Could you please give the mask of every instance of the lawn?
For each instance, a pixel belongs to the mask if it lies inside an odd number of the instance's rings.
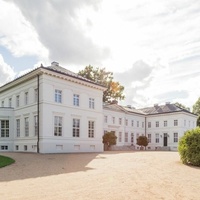
[[[15,162],[16,161],[11,158],[0,155],[0,168],[4,167],[11,164]]]

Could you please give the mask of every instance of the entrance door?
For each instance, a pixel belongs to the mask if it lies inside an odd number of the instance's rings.
[[[163,146],[167,146],[168,141],[167,140],[168,136],[167,138],[167,133],[164,133],[163,142]]]

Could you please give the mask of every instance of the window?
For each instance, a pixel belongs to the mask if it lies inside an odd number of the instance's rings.
[[[164,121],[164,127],[167,127],[167,121]]]
[[[104,122],[107,123],[107,116],[104,116]]]
[[[128,142],[128,133],[126,131],[125,136],[125,142]]]
[[[38,89],[35,89],[34,92],[34,98],[36,99],[34,99],[36,103],[38,100]]]
[[[19,95],[17,96],[16,97],[16,107],[19,107],[20,103]]]
[[[29,104],[28,103],[28,92],[25,92],[25,105]]]
[[[12,107],[12,98],[9,98],[9,107]]]
[[[55,93],[55,102],[60,103],[62,103],[62,91],[61,90],[57,90],[56,88]]]
[[[156,127],[159,127],[159,121],[156,121]]]
[[[151,122],[148,122],[148,128],[151,128]]]
[[[25,136],[29,136],[29,118],[27,116],[25,119]]]
[[[88,137],[93,138],[94,138],[94,121],[88,121]]]
[[[137,121],[137,127],[139,127],[139,121]]]
[[[73,137],[80,137],[80,119],[73,119]]]
[[[2,147],[1,145],[1,150],[8,150],[8,146],[7,145],[3,145]]]
[[[62,117],[58,116],[54,116],[54,136],[62,136]]]
[[[155,142],[158,143],[159,143],[159,133],[156,133],[155,137],[156,135],[155,139]]]
[[[134,141],[134,133],[131,133],[131,143],[135,142]]]
[[[74,93],[73,102],[74,107],[75,106],[79,106],[79,95],[75,94]]]
[[[19,137],[20,137],[20,119],[16,119],[16,136]]]
[[[133,128],[134,124],[134,120],[131,120],[131,125]]]
[[[16,150],[19,150],[19,146],[17,144],[15,147]]]
[[[119,136],[118,141],[121,142],[122,142],[122,132],[119,132]]]
[[[119,124],[122,125],[122,118],[119,118]]]
[[[178,133],[174,133],[174,143],[177,143],[178,141]]]
[[[139,136],[139,133],[136,134],[136,140]]]
[[[73,137],[80,137],[80,119],[73,119]]]
[[[4,101],[2,101],[1,106],[2,107],[4,107]]]
[[[1,137],[9,137],[9,120],[1,120],[1,128],[0,126],[1,132]]]
[[[114,125],[115,123],[115,117],[112,117],[112,121]]]
[[[27,151],[28,147],[27,149],[27,145],[24,145],[24,151]]]
[[[148,143],[151,143],[151,134],[149,134],[147,135]]]
[[[128,119],[125,119],[125,125],[128,126]]]
[[[94,109],[95,103],[95,102],[94,98],[89,98],[89,108]]]
[[[142,128],[144,128],[144,122],[142,122]]]
[[[36,137],[38,133],[38,116],[36,116],[38,115],[34,116],[34,133]]]
[[[174,120],[174,126],[178,126],[178,120]]]

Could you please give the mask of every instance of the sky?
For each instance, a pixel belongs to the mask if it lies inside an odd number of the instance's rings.
[[[48,66],[54,61],[58,62],[61,66],[70,70],[76,73],[90,64],[95,67],[104,68],[109,71],[114,73],[114,81],[120,82],[125,88],[124,92],[126,99],[118,103],[122,105],[131,105],[137,108],[152,106],[155,104],[165,104],[165,102],[169,102],[173,103],[178,102],[186,106],[191,108],[200,96],[200,0],[123,0],[50,0],[46,1],[36,0],[32,1],[22,0],[0,0],[0,86],[27,72],[41,65]]]

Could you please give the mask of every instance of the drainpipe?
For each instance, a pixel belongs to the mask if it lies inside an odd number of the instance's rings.
[[[37,94],[38,92],[37,99],[37,110],[38,122],[37,137],[37,153],[41,153],[39,151],[39,131],[40,125],[39,127],[40,123],[39,125],[40,120],[38,119],[40,119],[39,114],[39,75],[37,75],[37,91],[38,89]]]

